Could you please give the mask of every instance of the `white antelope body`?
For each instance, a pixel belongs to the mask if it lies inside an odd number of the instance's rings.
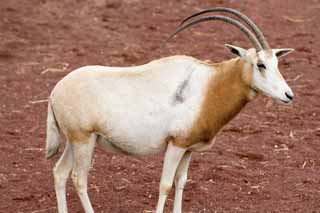
[[[207,150],[213,143],[216,135],[222,127],[236,115],[251,100],[260,92],[287,103],[292,100],[293,94],[279,72],[277,57],[290,53],[292,49],[267,49],[267,42],[263,43],[258,36],[258,40],[240,26],[256,47],[248,50],[229,45],[226,46],[239,57],[220,63],[204,62],[188,56],[174,56],[156,60],[144,65],[133,67],[120,67],[86,66],[71,72],[56,85],[49,98],[47,126],[46,157],[51,157],[57,152],[59,145],[59,136],[62,132],[67,138],[65,150],[54,169],[55,188],[57,197],[59,213],[67,213],[66,194],[66,182],[70,172],[76,189],[86,212],[93,212],[87,192],[87,178],[91,163],[94,147],[96,143],[113,152],[120,152],[137,156],[154,154],[165,150],[164,163],[160,186],[157,213],[163,212],[165,201],[174,182],[175,188],[174,213],[182,212],[182,192],[187,179],[187,173],[192,151]],[[229,12],[234,10],[226,8],[214,8],[209,11]],[[209,16],[217,20],[222,20],[221,16]],[[226,22],[237,22],[228,18]],[[199,19],[188,26],[204,19]]]

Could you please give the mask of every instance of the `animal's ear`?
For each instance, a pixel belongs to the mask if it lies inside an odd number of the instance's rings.
[[[233,54],[242,58],[244,58],[246,55],[246,51],[248,50],[243,49],[243,48],[227,44],[225,44],[225,45],[229,51]]]
[[[290,48],[284,48],[282,49],[273,49],[273,51],[278,58],[289,54],[290,53],[294,51],[294,49]]]

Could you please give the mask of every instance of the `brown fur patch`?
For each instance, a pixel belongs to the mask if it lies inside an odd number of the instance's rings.
[[[224,62],[210,65],[215,71],[215,73],[209,81],[205,97],[201,106],[201,110],[198,118],[191,129],[188,138],[182,141],[178,140],[176,145],[182,147],[189,147],[197,143],[202,142],[210,143],[215,136],[224,125],[237,115],[250,99],[251,91],[250,84],[252,80],[252,75],[250,71],[250,66],[239,58]]]
[[[68,139],[71,143],[87,143],[89,142],[88,138],[89,140],[91,133],[82,131],[77,130],[79,131],[68,131],[67,135]]]

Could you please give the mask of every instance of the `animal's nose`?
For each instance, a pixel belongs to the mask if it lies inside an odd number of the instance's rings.
[[[290,100],[293,100],[293,95],[294,97],[293,93],[287,92],[285,92],[286,97]]]

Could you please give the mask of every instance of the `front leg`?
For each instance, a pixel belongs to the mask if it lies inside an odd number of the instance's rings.
[[[182,148],[176,146],[171,143],[169,143],[166,151],[164,161],[162,174],[160,183],[159,196],[156,212],[157,213],[162,213],[163,211],[166,199],[172,187],[173,182],[176,171],[178,166],[186,151],[186,149]]]
[[[184,155],[179,165],[175,175],[175,191],[174,208],[173,213],[181,213],[182,211],[182,197],[185,184],[186,184],[187,178],[188,169],[191,158],[191,152],[189,151],[187,151]]]

